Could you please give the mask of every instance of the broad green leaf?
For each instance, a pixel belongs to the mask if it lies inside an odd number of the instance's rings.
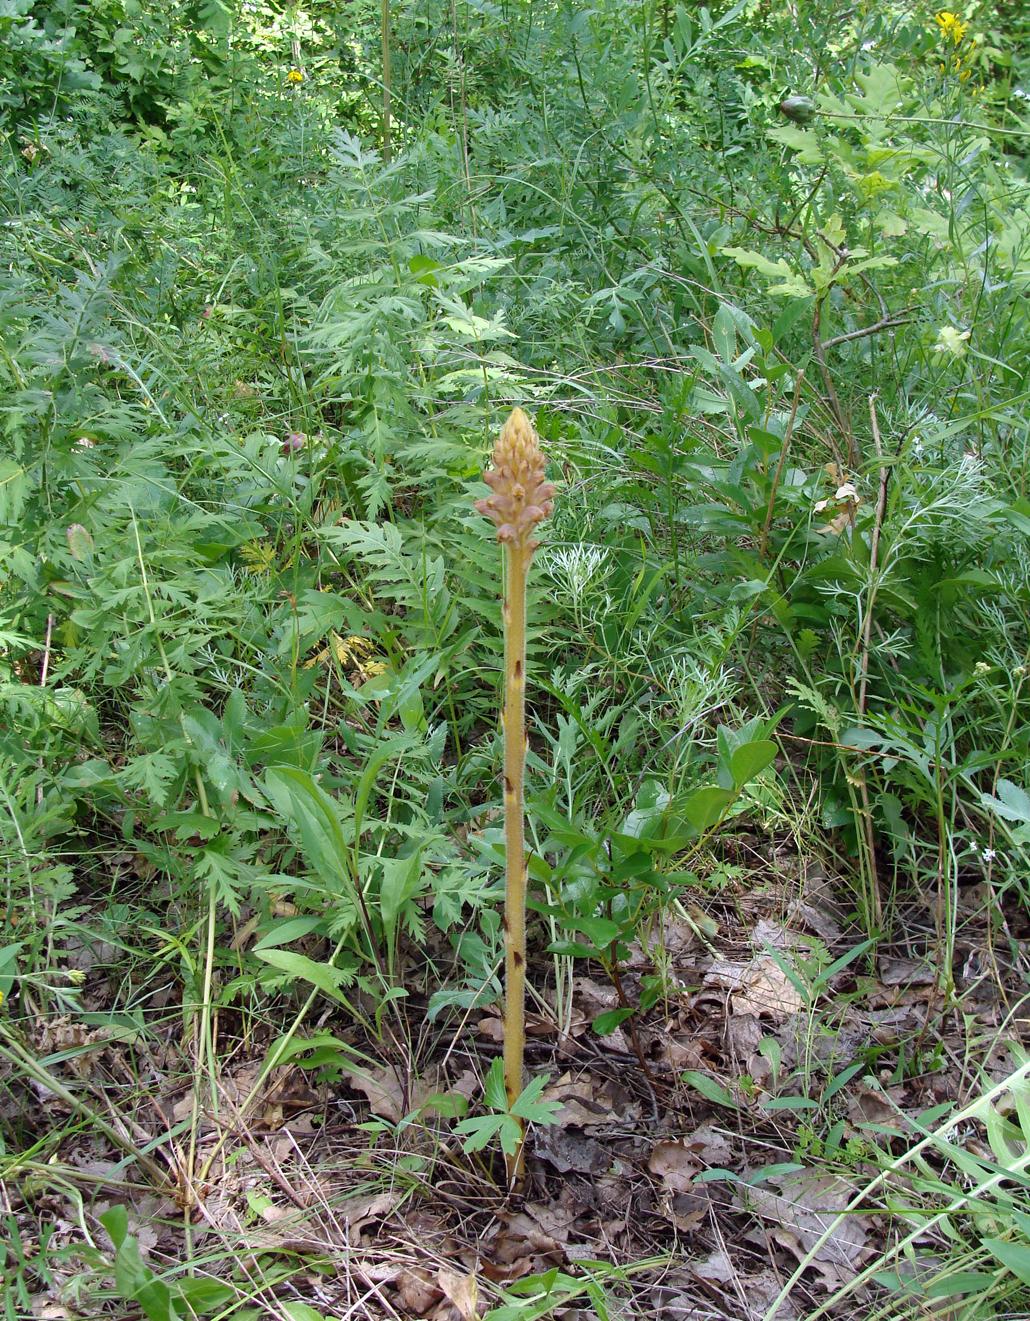
[[[681,1076],[682,1080],[699,1092],[707,1099],[714,1103],[730,1109],[737,1110],[741,1107],[728,1089],[710,1076],[695,1070],[687,1070]]]
[[[346,1004],[346,998],[340,993],[340,987],[352,980],[352,974],[325,963],[319,963],[303,955],[291,951],[275,949],[254,950],[256,956],[293,979],[308,982],[338,1002]]]
[[[713,786],[706,786],[694,791],[682,804],[682,812],[696,831],[703,832],[721,820],[727,809],[733,802],[736,796],[734,791]]]
[[[297,1300],[291,1300],[279,1304],[280,1309],[288,1321],[330,1321],[325,1315],[305,1302]]]
[[[778,282],[768,288],[768,293],[779,293],[790,297],[805,298],[811,296],[814,291],[802,277],[794,272],[783,257],[773,261],[756,252],[735,247],[723,247],[721,254],[732,258],[743,268],[753,268],[769,279]]]
[[[99,1217],[116,1247],[114,1262],[115,1287],[120,1297],[138,1304],[150,1321],[179,1321],[169,1287],[157,1278],[142,1260],[138,1241],[127,1233],[127,1213],[125,1207],[118,1205]]]
[[[1018,785],[1008,779],[1000,779],[997,785],[997,797],[984,793],[980,795],[982,804],[1004,820],[1030,824],[1030,795]]]
[[[416,850],[410,857],[398,859],[384,859],[382,865],[382,877],[379,900],[381,917],[388,946],[393,944],[398,919],[406,904],[420,892],[423,878],[421,850]]]
[[[492,1062],[484,1083],[484,1099],[486,1104],[495,1111],[507,1112],[507,1098],[505,1089],[503,1069],[503,1060],[499,1057]]]
[[[325,925],[326,918],[319,916],[310,915],[286,919],[277,923],[265,931],[253,947],[255,952],[265,949],[288,944]]]
[[[767,135],[770,139],[781,144],[798,153],[797,160],[800,164],[821,164],[824,158],[824,154],[818,136],[815,132],[792,126],[779,126],[768,130]]]
[[[1026,1285],[1030,1285],[1030,1244],[996,1238],[987,1238],[982,1241],[984,1246],[1009,1270]]]
[[[562,1107],[558,1102],[540,1100],[541,1094],[548,1082],[547,1075],[539,1075],[531,1079],[511,1108],[511,1114],[527,1121],[540,1125],[552,1124]]]
[[[236,1289],[218,1279],[182,1276],[177,1279],[174,1286],[175,1291],[194,1311],[202,1313],[225,1307],[229,1302],[237,1297]]]
[[[777,753],[777,746],[772,740],[758,740],[738,746],[731,755],[730,768],[735,786],[740,788],[758,775],[772,763]]]
[[[343,830],[337,805],[307,771],[290,766],[270,767],[264,778],[264,788],[279,814],[296,833],[308,868],[331,889],[351,888],[348,840]]]
[[[610,1035],[616,1028],[633,1015],[634,1009],[628,1007],[620,1007],[604,1012],[596,1017],[592,1022],[592,1027],[595,1033],[600,1036]]]

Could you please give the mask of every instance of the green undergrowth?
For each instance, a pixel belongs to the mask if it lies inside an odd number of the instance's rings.
[[[426,1039],[500,996],[502,836],[497,698],[503,660],[496,542],[472,509],[493,435],[514,403],[532,411],[560,494],[530,585],[527,821],[538,968],[566,987],[573,967],[617,980],[634,941],[703,903],[732,877],[738,835],[823,858],[838,876],[862,968],[898,945],[932,963],[943,1009],[961,1013],[969,953],[967,892],[982,887],[975,935],[984,978],[1018,962],[1030,850],[1030,527],[1026,20],[974,3],[948,23],[915,6],[804,7],[803,22],[757,2],[707,10],[669,4],[394,5],[392,153],[382,152],[379,7],[15,3],[0,13],[3,142],[0,241],[0,825],[5,870],[0,902],[0,1042],[25,1043],[38,1020],[70,1015],[136,1040],[175,1030],[199,1096],[214,1107],[226,1030],[272,1063],[328,1009],[362,1026],[365,1051]],[[971,1069],[990,1143],[973,1158],[933,1115],[877,1278],[882,1316],[920,1316],[928,1298],[954,1296],[968,1321],[1018,1309],[1030,1282],[1030,1222],[1010,1190],[1025,1177],[1026,1087],[1018,1062],[1007,1093]],[[672,992],[659,956],[640,993],[598,1028],[638,1022]],[[4,1121],[1,1158],[14,1170],[30,1127]],[[878,1197],[902,1154],[885,1139]],[[803,1141],[824,1155],[834,1120]]]

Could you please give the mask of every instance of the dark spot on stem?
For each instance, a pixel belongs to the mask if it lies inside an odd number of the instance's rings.
[[[524,966],[524,957],[519,951],[513,951],[513,966],[520,969]]]
[[[523,672],[523,666],[521,658],[515,661],[514,672],[516,679],[521,679]]]
[[[504,781],[505,792],[508,794],[514,794],[514,786],[512,780],[507,776],[505,776]]]

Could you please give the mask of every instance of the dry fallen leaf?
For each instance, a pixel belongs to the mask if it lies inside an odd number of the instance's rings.
[[[681,1141],[659,1141],[652,1149],[648,1162],[648,1169],[663,1181],[670,1192],[677,1193],[683,1192],[690,1188],[701,1167],[694,1156]]]
[[[700,1279],[716,1283],[725,1283],[735,1278],[737,1273],[731,1261],[728,1253],[724,1250],[716,1250],[705,1261],[690,1262],[690,1271]]]
[[[639,1105],[631,1099],[627,1091],[611,1079],[587,1073],[575,1077],[569,1071],[543,1090],[542,1099],[558,1103],[560,1107],[554,1122],[560,1126],[588,1127],[624,1123],[638,1117]]]
[[[818,1177],[809,1170],[782,1178],[778,1193],[771,1184],[752,1187],[738,1195],[743,1203],[769,1223],[768,1233],[801,1260],[815,1247],[827,1229],[833,1228],[828,1237],[816,1249],[813,1261],[828,1288],[836,1288],[854,1278],[860,1262],[867,1252],[867,1233],[862,1217],[852,1214],[838,1221],[838,1216],[853,1195],[854,1190],[842,1179],[834,1177]]]
[[[419,1267],[410,1267],[403,1270],[395,1280],[396,1294],[395,1301],[398,1308],[412,1317],[423,1318],[428,1314],[429,1310],[442,1297],[442,1290],[432,1278],[427,1270]]]
[[[732,1011],[737,1014],[748,1014],[784,1017],[797,1013],[804,1005],[799,992],[771,955],[761,954],[746,964],[717,959],[706,972],[702,988],[715,987],[729,991]]]
[[[542,1229],[535,1219],[524,1211],[505,1217],[505,1222],[498,1231],[487,1250],[489,1254],[482,1262],[482,1274],[492,1281],[507,1281],[562,1265],[564,1254],[557,1240]]]
[[[478,1316],[478,1284],[475,1274],[460,1275],[442,1266],[437,1273],[437,1283],[451,1303],[455,1306],[463,1321],[475,1321]]]
[[[535,1155],[544,1159],[562,1174],[573,1172],[589,1174],[598,1174],[608,1169],[613,1161],[608,1147],[573,1128],[565,1128],[555,1125],[540,1129],[534,1133],[533,1150]]]

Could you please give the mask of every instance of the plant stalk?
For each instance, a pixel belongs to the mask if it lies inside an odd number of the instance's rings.
[[[391,162],[392,89],[390,18],[390,0],[382,0],[381,11],[381,36],[383,95],[383,161],[387,164]]]
[[[492,494],[475,502],[475,509],[495,523],[498,539],[505,551],[504,592],[505,683],[502,714],[506,872],[505,929],[505,988],[503,1074],[509,1116],[523,1091],[525,1038],[526,940],[526,873],[524,831],[524,774],[527,739],[525,726],[526,594],[529,566],[538,543],[533,536],[538,525],[551,513],[555,487],[545,479],[546,461],[531,421],[521,409],[515,407],[503,427],[492,456],[492,465],[482,476]],[[519,1136],[515,1151],[505,1156],[509,1189],[514,1192],[524,1180],[525,1120],[515,1115]]]
[[[523,546],[512,546],[506,554],[504,617],[505,631],[505,692],[502,721],[504,746],[503,763],[506,866],[505,937],[504,1082],[509,1111],[523,1090],[525,1035],[526,940],[526,874],[524,832],[524,774],[526,743],[525,718],[526,594],[530,553]],[[518,1120],[522,1134],[516,1154],[505,1157],[509,1186],[516,1187],[523,1179],[525,1123]]]

